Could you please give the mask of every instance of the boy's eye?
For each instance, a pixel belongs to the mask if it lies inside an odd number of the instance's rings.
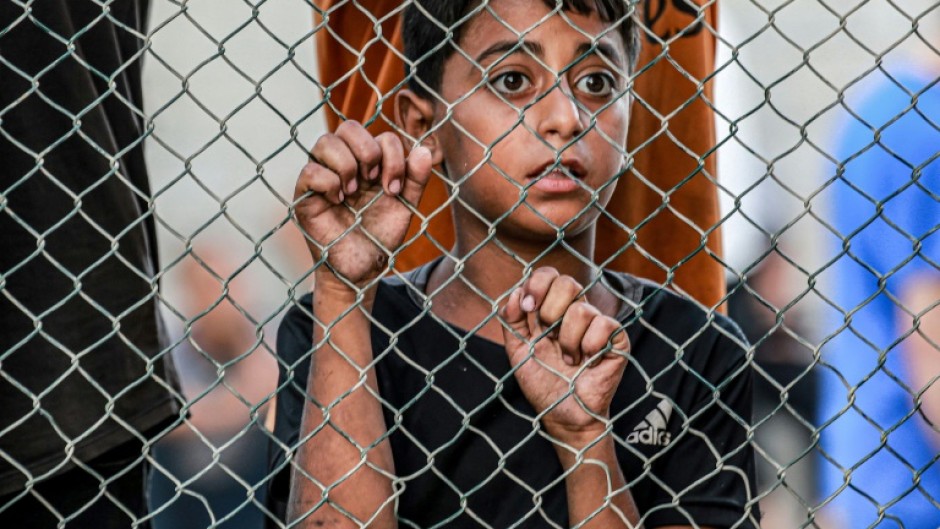
[[[517,72],[507,72],[492,79],[491,84],[498,92],[508,95],[516,94],[524,91],[530,87],[531,83],[529,79],[524,74]]]
[[[576,90],[595,96],[609,96],[614,90],[616,83],[613,77],[609,74],[601,72],[596,72],[585,75],[576,82]]]

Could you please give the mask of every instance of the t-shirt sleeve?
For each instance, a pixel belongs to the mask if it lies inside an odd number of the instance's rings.
[[[677,410],[673,413],[679,423],[679,430],[666,450],[653,459],[650,471],[658,483],[658,501],[645,515],[645,527],[680,525],[748,528],[757,528],[759,523],[754,456],[748,437],[752,415],[752,370],[745,354],[748,342],[739,329],[729,320],[722,319],[713,323],[716,333],[706,333],[698,339],[698,346],[689,351],[689,358],[699,357],[700,361],[690,360],[685,369],[701,382],[696,384],[695,399],[688,404],[682,395],[676,395]]]
[[[302,298],[287,312],[278,329],[276,353],[277,353],[279,375],[278,379],[274,436],[269,445],[269,467],[270,475],[267,504],[268,508],[282,520],[286,518],[286,510],[290,486],[290,466],[287,461],[287,455],[291,453],[298,442],[301,418],[306,397],[306,383],[309,376],[313,339],[312,298],[309,294]]]

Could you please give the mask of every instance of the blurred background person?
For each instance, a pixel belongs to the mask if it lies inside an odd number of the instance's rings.
[[[264,513],[259,507],[263,504],[267,487],[266,464],[267,437],[264,431],[264,423],[274,394],[277,375],[275,361],[264,339],[264,324],[253,320],[251,314],[255,306],[251,274],[240,274],[244,259],[217,247],[203,244],[198,246],[169,272],[167,282],[181,287],[178,304],[183,325],[179,330],[180,345],[173,351],[191,417],[156,446],[157,471],[153,475],[151,501],[156,529],[198,529],[211,526],[226,529],[261,528]]]
[[[292,144],[308,142],[323,130],[319,93],[308,74],[316,69],[310,24],[311,6],[303,0],[268,2],[260,4],[207,0],[182,5],[171,0],[153,0],[150,41],[144,74],[147,108],[153,129],[147,140],[147,161],[153,180],[154,200],[164,276],[162,301],[166,322],[177,346],[174,351],[190,419],[155,448],[158,465],[152,480],[152,513],[156,529],[261,528],[264,512],[259,507],[266,493],[266,422],[276,391],[276,369],[271,344],[281,312],[291,301],[294,289],[306,291],[308,255],[299,233],[288,220],[287,205],[293,189],[294,167],[307,160],[307,151]]]
[[[783,3],[766,0],[722,0],[716,80],[720,185],[722,192],[725,260],[728,265],[732,312],[738,296],[747,297],[757,323],[773,327],[756,335],[748,322],[742,325],[754,344],[757,371],[755,392],[758,396],[755,436],[761,492],[762,526],[792,528],[812,525],[828,528],[869,527],[877,517],[843,526],[825,518],[834,510],[826,507],[842,483],[842,472],[819,450],[817,429],[823,426],[824,447],[832,411],[821,413],[818,398],[826,398],[830,410],[849,409],[849,399],[870,391],[868,399],[877,399],[871,380],[861,375],[841,381],[826,364],[835,333],[866,333],[880,325],[897,338],[904,335],[892,321],[853,320],[853,329],[842,327],[847,314],[853,317],[861,299],[855,294],[841,296],[843,266],[833,266],[846,244],[854,245],[855,231],[833,228],[836,207],[831,180],[843,167],[848,177],[859,147],[832,147],[863,101],[877,105],[873,84],[890,84],[902,70],[923,72],[920,77],[935,79],[939,68],[911,64],[906,58],[915,55],[936,62],[937,0],[843,2],[838,4],[815,1]],[[879,473],[853,473],[854,468],[865,463],[869,450],[842,452],[838,459],[858,490],[881,487]],[[889,434],[884,450],[888,454],[904,433],[885,421],[858,431],[844,442],[879,447],[882,431]],[[888,124],[895,114],[916,113],[909,94],[906,103],[883,109],[878,127]],[[890,514],[902,492],[866,502],[866,516],[883,507]],[[897,357],[897,347],[866,344],[861,348],[848,344],[877,364],[878,350]],[[925,498],[909,480],[927,471],[907,470],[908,490]],[[864,405],[848,412],[864,423]],[[875,131],[869,128],[862,149],[875,141]],[[911,255],[915,247],[910,242],[899,262]],[[907,320],[905,329],[910,330],[913,317],[898,310]],[[913,407],[914,393],[907,393],[908,412]],[[815,474],[827,466],[825,483]],[[891,377],[899,372],[891,370],[878,376]]]
[[[148,0],[85,1],[47,0],[30,2],[0,1],[0,408],[0,527],[128,528],[149,526],[144,487],[153,441],[179,420],[180,398],[159,307],[157,250],[149,180],[142,147],[146,129],[142,111],[141,57],[146,46]]]
[[[815,497],[817,464],[813,438],[814,430],[813,418],[818,396],[818,386],[813,368],[813,347],[806,338],[811,329],[805,307],[798,306],[801,275],[784,256],[769,248],[767,253],[754,263],[746,275],[746,281],[729,283],[729,314],[738,324],[754,348],[754,441],[760,491],[769,491],[761,501],[761,528],[766,529],[791,529],[799,527],[809,519],[808,507]]]
[[[826,194],[832,210],[832,266],[827,271],[831,342],[824,347],[819,370],[823,381],[820,418],[823,455],[822,498],[831,500],[832,514],[846,527],[934,529],[940,525],[940,466],[936,463],[940,452],[940,382],[940,308],[940,161],[940,89],[935,85],[939,69],[932,53],[933,63],[890,62],[867,75],[863,81],[847,90],[844,104],[846,115],[835,156],[839,165]]]

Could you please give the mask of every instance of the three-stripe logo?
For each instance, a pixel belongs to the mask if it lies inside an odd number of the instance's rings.
[[[634,429],[627,437],[626,441],[631,444],[640,444],[658,446],[667,446],[671,440],[671,433],[666,429],[673,407],[671,403],[668,399],[663,398],[657,406],[651,411],[647,415]]]

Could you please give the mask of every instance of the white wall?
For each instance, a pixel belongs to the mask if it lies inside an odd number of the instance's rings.
[[[299,281],[309,259],[294,229],[277,230],[287,217],[287,204],[292,198],[294,178],[306,161],[306,149],[323,129],[322,112],[314,112],[321,95],[311,77],[315,69],[311,6],[303,0],[273,0],[260,3],[255,13],[248,2],[232,0],[201,0],[185,2],[154,0],[151,18],[152,46],[144,67],[146,113],[153,118],[153,133],[146,145],[158,216],[162,223],[159,238],[163,266],[171,265],[191,244],[198,253],[209,247],[217,259],[244,262],[260,248],[262,259],[257,259],[235,280],[251,283],[249,303],[260,320],[270,317],[286,299],[289,286]],[[166,296],[171,303],[186,295],[172,268],[163,283]]]

